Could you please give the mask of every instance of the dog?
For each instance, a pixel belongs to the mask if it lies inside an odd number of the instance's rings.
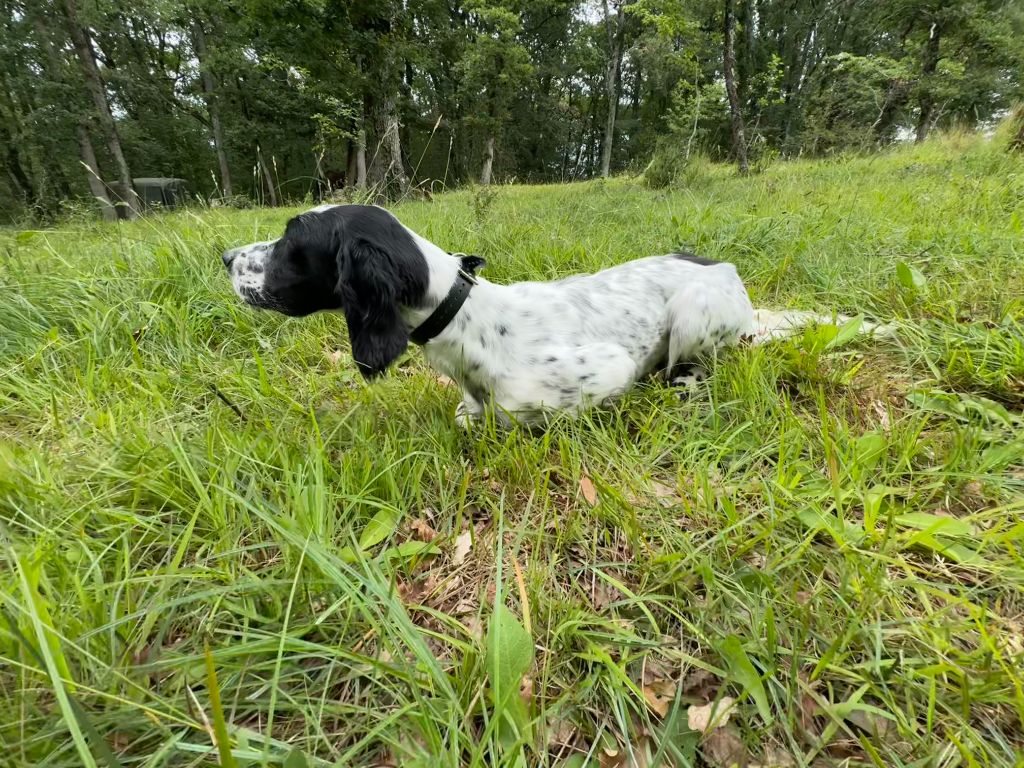
[[[577,414],[584,409],[616,399],[643,377],[665,373],[674,383],[691,385],[705,374],[696,364],[725,347],[783,336],[810,322],[830,322],[809,313],[756,312],[734,265],[680,253],[641,258],[593,273],[551,281],[497,285],[475,275],[484,260],[440,248],[403,225],[394,215],[379,206],[325,205],[290,219],[281,238],[230,249],[221,256],[236,293],[251,306],[297,317],[339,309],[346,317],[353,359],[365,379],[381,376],[412,342],[421,346],[430,365],[457,383],[463,393],[455,421],[466,428],[490,406],[501,421],[536,424],[557,413]]]

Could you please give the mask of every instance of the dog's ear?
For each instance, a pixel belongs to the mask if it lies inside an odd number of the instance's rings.
[[[409,340],[409,331],[399,309],[402,297],[403,277],[399,262],[392,254],[363,238],[343,242],[338,253],[339,280],[337,290],[347,322],[353,357],[364,377],[370,379],[382,374],[390,364],[406,350]]]

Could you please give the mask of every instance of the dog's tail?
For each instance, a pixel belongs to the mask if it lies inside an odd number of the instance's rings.
[[[752,344],[761,344],[775,340],[789,338],[811,326],[833,324],[842,326],[850,322],[853,318],[843,315],[826,315],[809,311],[793,310],[774,310],[761,308],[754,311],[754,330],[747,340]],[[882,324],[867,320],[862,320],[858,330],[860,334],[871,335],[877,337],[889,337],[895,334],[895,327],[890,324]]]

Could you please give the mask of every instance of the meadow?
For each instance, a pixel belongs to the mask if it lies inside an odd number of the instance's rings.
[[[896,323],[892,338],[866,338],[827,325],[770,346],[732,350],[717,359],[712,377],[688,399],[660,383],[643,384],[615,405],[536,433],[483,425],[467,436],[452,421],[459,394],[411,351],[384,380],[367,386],[352,365],[340,314],[293,320],[248,309],[233,296],[218,255],[224,247],[276,236],[295,209],[196,209],[115,225],[73,219],[60,227],[0,232],[0,766],[451,766],[632,766],[1010,766],[1024,763],[1024,162],[977,137],[950,136],[880,155],[777,163],[746,179],[727,167],[697,161],[670,189],[648,189],[639,179],[457,191],[394,207],[405,224],[446,248],[483,255],[490,281],[553,278],[683,246],[737,264],[757,305],[841,312]]]

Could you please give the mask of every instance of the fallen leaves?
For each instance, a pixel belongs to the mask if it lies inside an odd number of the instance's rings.
[[[716,730],[705,739],[702,745],[702,753],[707,763],[714,768],[733,768],[737,766],[744,768],[747,764],[747,751],[737,729],[732,725]]]
[[[451,558],[451,564],[453,568],[461,566],[464,563],[472,548],[472,532],[467,530],[461,534],[456,538]]]
[[[436,530],[424,518],[420,518],[410,523],[410,530],[415,538],[420,541],[427,542],[432,542],[438,535]]]
[[[642,687],[642,692],[649,708],[660,717],[664,718],[667,714],[676,695],[676,684],[670,680],[656,680]]]
[[[584,498],[590,506],[595,506],[598,502],[598,494],[593,482],[590,477],[584,474],[580,479],[579,484],[579,489]]]
[[[706,735],[717,729],[726,725],[735,709],[736,703],[732,697],[726,696],[718,701],[714,701],[702,706],[690,706],[687,713],[688,723],[690,729]]]

